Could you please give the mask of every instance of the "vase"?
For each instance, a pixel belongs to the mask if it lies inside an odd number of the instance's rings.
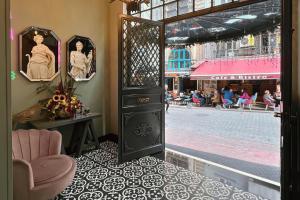
[[[60,110],[56,112],[55,120],[56,119],[66,119],[74,117],[72,116],[74,115],[70,112],[64,111],[65,110]]]

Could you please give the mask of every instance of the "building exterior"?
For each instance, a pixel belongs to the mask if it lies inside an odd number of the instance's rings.
[[[254,36],[250,35],[244,37],[238,40],[224,41],[213,43],[198,44],[188,47],[179,46],[166,48],[165,53],[166,69],[165,67],[166,84],[168,84],[170,90],[173,90],[178,93],[197,89],[198,90],[206,90],[210,92],[214,89],[220,89],[228,85],[236,92],[245,87],[250,93],[258,92],[260,96],[263,95],[264,90],[269,89],[270,91],[274,91],[276,87],[276,83],[279,82],[280,64],[279,59],[280,61],[280,32],[278,28],[274,31]],[[273,62],[274,58],[278,60],[273,65],[268,68],[276,67],[276,72],[274,71],[277,75],[266,78],[265,76],[238,76],[236,79],[231,76],[231,78],[194,78],[192,74],[197,68],[205,62],[213,62],[216,68],[220,67],[220,62],[228,61],[228,68],[239,60],[243,59],[248,66],[243,66],[250,69],[254,68],[258,61],[262,62],[261,68],[267,68],[267,62]],[[232,73],[227,75],[237,75],[241,72]]]

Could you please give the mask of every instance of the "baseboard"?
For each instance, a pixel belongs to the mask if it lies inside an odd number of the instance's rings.
[[[116,134],[112,133],[109,133],[105,135],[98,138],[99,142],[112,141],[110,142],[118,143],[118,136]]]

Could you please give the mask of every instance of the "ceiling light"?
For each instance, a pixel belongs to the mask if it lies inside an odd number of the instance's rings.
[[[255,15],[247,14],[249,15],[242,15],[235,18],[242,19],[255,19],[258,17]]]
[[[226,30],[226,28],[222,27],[216,27],[214,28],[209,28],[208,31],[215,33],[217,32],[221,32]]]
[[[231,24],[242,21],[242,19],[230,19],[225,22],[227,24]]]
[[[184,41],[189,39],[189,37],[171,37],[166,39],[171,40],[175,41],[178,40]]]
[[[189,29],[191,30],[196,30],[203,29],[203,27],[201,26],[196,26],[198,27],[193,27]]]
[[[270,13],[266,13],[263,15],[267,16],[276,15],[278,13],[272,12],[268,12]]]

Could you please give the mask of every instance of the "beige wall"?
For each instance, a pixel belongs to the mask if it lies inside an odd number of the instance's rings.
[[[97,51],[97,72],[95,77],[88,82],[84,82],[80,83],[77,92],[81,95],[80,98],[90,108],[92,112],[107,112],[104,108],[108,107],[105,101],[105,96],[109,95],[109,89],[107,86],[109,83],[109,70],[108,59],[109,55],[108,48],[108,9],[109,3],[105,0],[45,0],[41,1],[37,0],[11,0],[11,5],[12,27],[15,33],[12,43],[12,69],[18,72],[18,34],[26,28],[30,26],[36,26],[53,30],[57,34],[61,41],[61,48],[62,52],[61,57],[61,69],[63,76],[66,72],[66,42],[74,35],[81,35],[91,38],[95,43]],[[40,99],[45,95],[37,95],[35,91],[39,84],[30,82],[19,73],[17,73],[17,77],[12,83],[12,113],[16,113],[36,103]],[[105,117],[102,119],[97,119],[96,124],[97,133],[100,137],[101,129],[105,129]]]
[[[109,98],[109,106],[107,106],[107,109],[109,109],[108,114],[109,121],[108,125],[108,129],[109,133],[112,133],[117,134],[118,132],[117,127],[118,129],[118,114],[117,116],[118,108],[118,43],[118,29],[119,17],[123,12],[123,3],[117,1],[109,5],[108,29],[109,39],[109,59],[108,63],[109,69],[109,91],[110,89]]]
[[[293,103],[294,101],[295,105],[299,105],[300,95],[299,97],[300,91],[299,81],[300,79],[300,58],[299,54],[300,42],[300,25],[299,14],[300,4],[298,0],[293,0],[292,11],[293,9],[293,25],[294,31],[292,39],[293,49],[293,70],[292,74],[293,78],[292,77],[293,83],[292,82],[293,88],[293,92],[295,92],[297,91],[298,96],[294,95],[293,98],[294,96]],[[299,108],[299,106],[295,106],[297,107],[298,110]]]

